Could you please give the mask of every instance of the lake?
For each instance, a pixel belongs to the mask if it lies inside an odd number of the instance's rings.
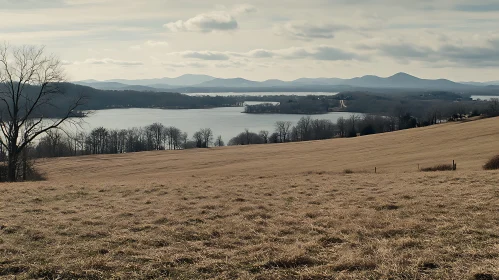
[[[479,99],[483,101],[490,101],[492,99],[499,99],[499,96],[486,96],[474,95],[470,97],[474,100],[478,100]]]
[[[299,96],[310,96],[308,95],[321,96],[325,95],[328,96],[333,96],[338,94],[338,92],[221,92],[217,93],[190,93],[186,95],[195,96],[250,96],[248,97],[255,96],[284,96],[282,95],[289,96],[287,95],[292,96],[292,95]]]
[[[303,115],[271,114],[244,114],[244,107],[229,107],[227,108],[176,110],[150,109],[140,109],[136,108],[128,109],[113,109],[93,111],[88,117],[84,119],[83,130],[89,132],[90,130],[101,126],[110,129],[125,129],[135,127],[143,127],[157,122],[167,126],[174,126],[188,133],[189,139],[197,131],[202,128],[212,128],[215,138],[220,134],[226,143],[233,137],[247,129],[257,133],[262,130],[274,131],[274,126],[277,121],[291,121],[294,125]],[[333,112],[328,114],[314,115],[311,118],[318,119],[328,119],[335,122],[341,117],[348,118],[352,113]]]

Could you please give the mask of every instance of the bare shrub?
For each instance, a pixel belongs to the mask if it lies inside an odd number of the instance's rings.
[[[349,169],[345,169],[344,172],[346,174],[352,174],[355,172],[353,170]]]
[[[428,172],[445,171],[453,171],[453,168],[452,164],[441,164],[432,167],[422,168],[421,171],[424,172]]]
[[[483,167],[486,170],[495,170],[499,169],[499,154],[488,161]]]

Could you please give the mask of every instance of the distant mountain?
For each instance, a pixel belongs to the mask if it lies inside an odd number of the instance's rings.
[[[220,89],[246,89],[250,92],[253,87],[257,91],[265,89],[277,90],[280,89],[285,90],[302,89],[314,91],[314,88],[325,90],[333,90],[333,88],[345,87],[349,87],[353,89],[395,89],[440,90],[467,90],[484,88],[488,85],[499,85],[499,81],[486,83],[476,83],[472,82],[464,83],[458,83],[444,79],[423,79],[404,73],[398,73],[387,78],[371,75],[349,79],[331,78],[302,78],[292,81],[284,81],[276,79],[272,79],[261,82],[248,80],[243,78],[223,79],[205,75],[185,75],[175,78],[144,79],[142,80],[127,80],[119,79],[104,81],[88,80],[75,83],[105,90],[128,90],[151,91],[176,91],[180,92],[195,91],[195,89],[207,89],[211,90]]]
[[[261,82],[252,81],[241,78],[236,78],[232,79],[216,79],[195,85],[197,87],[259,87],[263,86],[263,83]]]
[[[95,89],[104,90],[124,90],[145,91],[160,91],[161,89],[156,88],[152,87],[137,85],[129,85],[116,82],[101,82],[93,80],[87,80],[85,81],[75,82],[74,84],[91,87]]]
[[[324,85],[337,85],[342,83],[343,79],[335,78],[301,78],[293,81],[294,84],[307,85],[313,85],[317,84]]]
[[[276,79],[271,79],[261,82],[260,83],[261,86],[268,87],[278,87],[289,86],[289,82]]]
[[[287,87],[309,85],[318,85],[322,86],[326,85],[335,86],[346,86],[366,88],[391,88],[422,89],[456,89],[470,87],[469,85],[465,85],[453,82],[449,80],[442,79],[436,80],[421,79],[405,73],[399,73],[392,76],[385,78],[370,75],[351,79],[325,78],[319,78],[315,79],[305,78],[300,79],[289,82],[278,80],[269,80],[261,82],[252,81],[240,78],[232,79],[217,79],[196,85],[196,87],[266,87],[270,86],[277,87]]]
[[[357,78],[343,80],[343,84],[357,87],[388,88],[406,88],[431,89],[456,89],[460,88],[469,87],[469,85],[460,84],[444,79],[433,80],[425,79],[421,79],[411,75],[404,73],[398,73],[394,75],[386,78],[382,78],[377,76],[365,76]]]
[[[462,84],[472,85],[477,86],[499,86],[499,81],[490,81],[488,82],[462,82]]]
[[[479,82],[461,82],[461,84],[476,86],[486,86],[486,84]]]
[[[191,86],[203,83],[209,81],[213,80],[216,78],[211,76],[205,75],[195,75],[188,74],[173,78],[166,78],[168,77],[163,78],[151,79],[131,80],[119,79],[109,80],[105,82],[116,82],[129,85],[140,85],[149,86],[160,85],[164,88],[174,87],[181,86]]]

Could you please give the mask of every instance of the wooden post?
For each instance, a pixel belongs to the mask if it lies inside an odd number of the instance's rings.
[[[377,168],[375,166],[375,175],[377,172]]]

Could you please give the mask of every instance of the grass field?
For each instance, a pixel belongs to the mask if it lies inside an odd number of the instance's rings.
[[[43,182],[0,185],[0,276],[9,279],[166,279],[448,279],[499,279],[499,171],[482,171],[482,165],[494,155],[499,154],[499,118],[465,123],[453,123],[373,136],[303,143],[223,148],[203,150],[153,152],[112,156],[96,156],[40,161],[37,165],[49,180]],[[457,171],[422,173],[417,169],[451,162],[457,162]],[[344,174],[348,168],[353,174]]]

